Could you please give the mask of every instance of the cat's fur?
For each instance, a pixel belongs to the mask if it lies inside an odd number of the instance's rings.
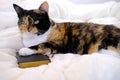
[[[40,9],[30,10],[25,10],[22,8],[14,4],[14,7],[18,15],[19,19],[18,24],[20,29],[22,33],[26,32],[30,32],[38,35],[42,35],[46,33],[50,33],[46,35],[48,36],[47,37],[44,42],[38,45],[32,46],[28,48],[23,48],[18,52],[22,55],[26,55],[35,54],[35,53],[47,55],[57,53],[71,53],[86,54],[90,54],[94,52],[98,51],[101,49],[109,49],[117,52],[120,53],[120,29],[119,29],[112,25],[104,25],[89,23],[73,23],[69,22],[61,23],[56,23],[49,19],[48,12],[49,7],[47,2],[43,2],[39,8]]]

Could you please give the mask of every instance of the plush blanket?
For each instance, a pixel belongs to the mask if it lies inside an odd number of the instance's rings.
[[[0,0],[0,80],[120,80],[120,57],[117,53],[110,51],[106,50],[102,50],[93,54],[89,55],[78,55],[70,53],[64,54],[58,54],[54,56],[51,60],[52,62],[47,65],[43,65],[36,67],[23,69],[19,68],[17,62],[16,57],[16,53],[20,48],[24,47],[23,41],[21,39],[21,35],[19,30],[17,26],[17,21],[18,19],[16,14],[12,6],[13,3],[19,4],[20,6],[25,8],[27,9],[38,8],[40,5],[44,0]],[[98,4],[81,4],[77,5],[70,2],[66,0],[48,0],[50,7],[49,13],[50,17],[51,18],[57,22],[71,21],[72,22],[90,22],[102,24],[112,24],[117,26],[115,27],[120,27],[120,2],[113,2],[115,1]]]

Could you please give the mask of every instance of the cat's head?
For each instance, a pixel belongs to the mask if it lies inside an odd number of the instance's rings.
[[[50,20],[48,14],[48,9],[49,7],[47,2],[46,1],[42,3],[38,9],[28,10],[26,10],[15,4],[13,4],[14,8],[17,13],[19,19],[18,24],[19,28],[21,32],[29,32],[41,35],[42,34],[43,34],[49,29],[51,22],[50,24]]]

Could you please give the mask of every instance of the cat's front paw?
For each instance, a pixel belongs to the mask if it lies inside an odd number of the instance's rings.
[[[24,56],[35,54],[34,50],[27,48],[23,48],[19,50],[19,55]]]

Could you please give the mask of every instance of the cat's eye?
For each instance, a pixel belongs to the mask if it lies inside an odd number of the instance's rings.
[[[33,23],[36,24],[40,23],[39,22],[39,20],[37,20]]]

